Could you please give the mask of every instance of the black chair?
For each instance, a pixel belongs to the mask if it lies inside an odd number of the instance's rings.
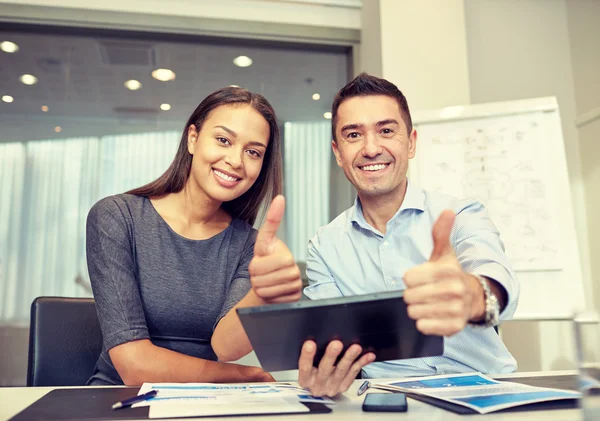
[[[102,349],[102,336],[96,312],[94,299],[87,298],[38,297],[33,302],[31,308],[31,323],[29,341],[29,351],[27,381],[27,386],[83,386],[91,376]]]

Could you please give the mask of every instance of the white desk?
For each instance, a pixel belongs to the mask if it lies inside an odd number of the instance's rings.
[[[581,417],[579,410],[575,409],[521,412],[489,414],[484,416],[480,415],[460,415],[408,398],[408,413],[368,413],[362,412],[361,407],[364,396],[356,397],[356,390],[363,381],[357,380],[345,395],[337,399],[337,403],[330,414],[319,414],[309,415],[311,421],[318,420],[336,421],[359,420],[389,420],[418,421],[429,420],[433,421],[485,419],[487,421],[535,420],[554,421],[579,421]],[[7,420],[55,388],[50,387],[28,388],[0,388],[0,421]],[[307,417],[302,415],[284,415],[278,416],[259,417],[271,421],[301,421]],[[518,376],[525,377],[549,375],[573,375],[573,371],[542,373],[538,372],[526,373],[519,373]],[[213,418],[219,421],[235,420],[239,421],[242,417],[233,417],[229,418]],[[252,421],[256,421],[258,417],[243,417]],[[184,420],[192,420],[190,417]],[[197,418],[205,420],[207,418]],[[381,392],[373,390],[372,392]]]

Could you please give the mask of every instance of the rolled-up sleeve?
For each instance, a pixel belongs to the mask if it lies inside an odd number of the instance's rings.
[[[304,293],[309,299],[314,300],[342,297],[343,295],[330,272],[321,253],[322,249],[319,237],[319,233],[309,241],[306,268],[309,285],[304,289]]]
[[[127,210],[120,207],[114,199],[106,198],[95,204],[88,214],[86,232],[86,251],[89,274],[105,347],[109,350],[116,346],[130,341],[150,338],[147,326],[136,273],[136,267],[131,236],[132,229],[127,220]]]
[[[251,288],[250,276],[248,268],[254,254],[254,247],[257,235],[257,231],[253,229],[243,250],[243,255],[239,263],[235,274],[228,288],[227,294],[220,313],[213,326],[213,332],[216,327],[222,318],[226,316],[238,302],[242,300]]]
[[[458,211],[451,234],[451,241],[460,263],[465,272],[487,277],[499,283],[507,292],[507,304],[500,316],[500,320],[508,320],[512,318],[517,307],[520,290],[520,285],[505,253],[505,249],[498,230],[490,219],[486,210],[483,205],[477,202],[473,202]]]

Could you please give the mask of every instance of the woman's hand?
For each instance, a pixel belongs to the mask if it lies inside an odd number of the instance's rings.
[[[282,195],[278,195],[273,200],[267,213],[265,222],[259,230],[254,249],[254,256],[249,266],[250,279],[255,295],[267,303],[273,303],[294,302],[300,300],[302,293],[302,282],[299,269],[292,254],[285,244],[276,235],[277,230],[283,218],[285,207],[285,200]]]

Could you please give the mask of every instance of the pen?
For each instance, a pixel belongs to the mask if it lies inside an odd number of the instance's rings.
[[[133,405],[133,404],[147,400],[152,398],[157,395],[157,390],[153,390],[144,394],[135,396],[119,402],[118,402],[111,406],[113,410]]]
[[[366,382],[363,382],[357,391],[357,396],[359,396],[363,394],[371,385],[369,381],[364,381]]]

